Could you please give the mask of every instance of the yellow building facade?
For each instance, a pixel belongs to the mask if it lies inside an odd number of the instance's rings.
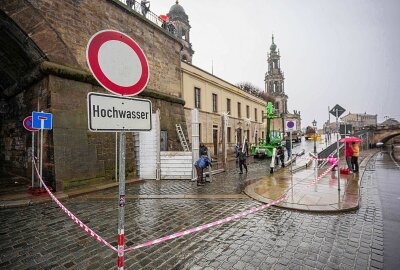
[[[232,154],[235,144],[239,141],[243,142],[246,137],[251,144],[258,143],[261,138],[265,138],[265,132],[266,122],[263,118],[265,112],[266,102],[262,99],[249,94],[243,91],[237,87],[197,67],[181,61],[182,87],[182,95],[185,102],[185,114],[189,138],[189,142],[191,142],[192,110],[196,108],[199,110],[200,134],[200,142],[205,143],[213,156],[218,156],[222,150],[222,114],[228,112],[229,114],[229,120],[227,132],[228,153]]]

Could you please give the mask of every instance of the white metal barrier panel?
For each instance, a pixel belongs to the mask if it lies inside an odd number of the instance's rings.
[[[166,151],[162,151],[160,155],[161,163],[161,179],[191,179],[192,175],[192,168],[193,164],[192,159],[192,152],[182,152]]]
[[[136,157],[139,164],[139,173],[140,179],[157,179],[157,170],[159,165],[160,153],[160,123],[158,113],[152,113],[152,119],[153,127],[151,131],[145,132],[138,132],[138,136],[136,138],[135,144],[137,148],[136,151],[137,156]]]

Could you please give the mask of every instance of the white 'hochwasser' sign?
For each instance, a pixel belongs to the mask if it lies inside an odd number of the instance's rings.
[[[150,100],[102,94],[93,92],[88,94],[88,126],[89,130],[98,132],[105,131],[103,132],[118,131],[149,131],[152,127],[151,119],[152,107]]]

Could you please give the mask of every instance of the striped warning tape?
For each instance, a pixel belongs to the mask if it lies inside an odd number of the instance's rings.
[[[216,221],[196,227],[183,231],[179,232],[150,241],[122,250],[126,252],[133,250],[163,242],[179,237],[204,230],[230,221],[241,218],[245,216],[267,208],[273,205],[279,204],[287,199],[287,195],[283,195],[278,199],[269,203],[256,207],[250,209],[229,217]]]
[[[149,246],[193,233],[197,232],[225,223],[229,222],[233,220],[241,218],[248,215],[262,210],[281,203],[289,197],[285,194],[278,199],[266,204],[256,207],[250,209],[226,218],[222,219],[206,224],[183,231],[182,231],[150,241],[131,247],[124,249],[120,248],[118,249],[113,246],[108,242],[101,237],[81,221],[66,208],[52,193],[44,182],[38,171],[37,166],[35,161],[35,170],[38,175],[41,182],[46,190],[49,194],[51,198],[55,201],[57,205],[61,207],[64,211],[70,218],[90,235],[100,242],[102,243],[116,252],[126,252]],[[333,169],[333,167],[337,166],[337,161],[313,181],[310,185],[313,185],[320,181],[327,173]]]
[[[39,173],[38,170],[36,162],[34,162],[36,172],[43,186],[46,190],[50,196],[63,211],[77,224],[83,229],[90,235],[97,240],[102,243],[116,252],[118,252],[118,250],[108,242],[101,237],[86,225],[75,216],[54,196],[45,183]]]
[[[336,162],[334,163],[329,167],[320,175],[313,180],[308,186],[316,185],[319,181],[331,171],[332,171],[334,167],[336,167],[338,163]]]

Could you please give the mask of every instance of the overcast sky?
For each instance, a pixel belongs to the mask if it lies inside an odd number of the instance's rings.
[[[328,118],[328,108],[338,104],[345,108],[346,112],[378,114],[378,122],[384,121],[384,115],[400,120],[400,49],[400,0],[254,0],[248,1],[226,0],[179,0],[189,17],[191,28],[190,38],[194,51],[193,64],[210,72],[213,61],[215,75],[231,83],[246,81],[264,89],[264,79],[267,68],[267,55],[271,42],[271,35],[274,34],[276,43],[281,54],[281,67],[285,76],[285,93],[289,96],[288,105],[290,111],[300,110],[302,115],[302,126],[311,125],[311,120],[316,119],[320,128]],[[175,0],[151,0],[151,10],[158,14],[167,14]]]

